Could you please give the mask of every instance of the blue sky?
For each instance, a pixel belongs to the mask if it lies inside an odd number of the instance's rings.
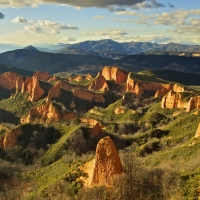
[[[56,44],[60,42],[65,43],[75,43],[88,40],[112,39],[119,42],[134,41],[144,41],[162,43],[174,42],[188,44],[200,44],[200,0],[177,0],[175,1],[169,0],[87,0],[83,1],[79,0],[32,0],[31,3],[27,0],[11,0],[7,2],[4,0],[0,0],[0,43],[10,43],[24,45],[29,45]]]

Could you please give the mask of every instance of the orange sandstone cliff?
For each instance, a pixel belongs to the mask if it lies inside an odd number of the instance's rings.
[[[95,160],[95,164],[93,173],[91,185],[104,185],[104,184],[108,185],[112,184],[113,177],[114,175],[122,173],[122,167],[118,153],[113,142],[109,136],[102,138],[97,145],[96,152]]]
[[[95,80],[90,83],[88,87],[89,90],[93,90],[95,91],[99,90],[101,91],[105,91],[109,90],[108,85],[104,76],[99,73],[98,74],[95,79]]]
[[[48,102],[44,104],[35,108],[31,109],[27,117],[26,118],[21,120],[24,123],[28,123],[37,121],[41,122],[45,122],[58,121],[62,120],[65,121],[75,118],[76,116],[74,113],[68,112],[64,110],[60,109],[57,109],[53,102]]]
[[[187,106],[187,102],[184,102],[183,99],[183,95],[180,93],[176,93],[171,90],[162,98],[161,105],[162,108],[167,108],[171,109],[176,108],[186,108]]]
[[[15,128],[17,129],[13,129],[9,131],[4,135],[0,137],[0,148],[10,148],[14,147],[17,141],[17,137],[22,134],[22,132],[20,128]]]
[[[114,80],[116,84],[121,84],[126,82],[128,76],[128,72],[117,67],[111,67],[107,66],[102,69],[102,74],[105,78],[107,80]]]
[[[46,81],[50,79],[50,74],[47,72],[43,72],[43,73],[38,71],[38,69],[34,74],[33,76],[37,77],[37,79],[42,81]]]
[[[45,92],[40,86],[40,85],[39,81],[37,77],[33,76],[34,77],[27,77],[24,83],[23,83],[21,92],[24,93],[24,92],[28,92],[29,96],[28,94],[28,100],[32,101],[36,101],[40,99],[45,93]]]
[[[194,96],[196,97],[191,97],[188,103],[186,111],[189,112],[195,109],[196,109],[200,108],[200,96]]]
[[[174,84],[169,83],[163,84],[164,83],[147,82],[148,81],[135,80],[131,78],[131,73],[129,73],[127,81],[125,85],[125,91],[128,92],[132,92],[136,94],[138,98],[141,98],[144,94],[146,92],[153,92],[155,97],[159,97],[166,94],[168,92],[172,89],[173,85]]]
[[[81,99],[87,100],[90,101],[98,102],[103,103],[105,102],[105,100],[103,96],[103,94],[91,92],[91,91],[80,89],[74,89],[73,91],[73,95]]]
[[[23,77],[20,75],[14,72],[7,72],[5,73],[0,75],[0,86],[4,87],[4,88],[9,90],[18,88],[18,90],[21,90],[22,85],[23,81]]]
[[[200,136],[200,123],[199,123],[195,136],[195,138],[199,138]]]

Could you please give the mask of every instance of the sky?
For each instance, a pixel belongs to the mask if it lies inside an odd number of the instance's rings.
[[[9,0],[11,1],[0,0],[0,43],[9,43],[21,45],[38,45],[64,43],[76,43],[88,40],[92,40],[111,39],[120,42],[138,41],[143,42],[168,43],[173,42],[185,44],[200,44],[200,0],[123,0],[35,0]]]

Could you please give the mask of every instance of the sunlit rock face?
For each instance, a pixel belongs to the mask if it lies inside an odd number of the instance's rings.
[[[200,96],[194,96],[196,97],[191,97],[188,103],[186,111],[189,112],[196,109],[200,108]]]
[[[120,159],[117,151],[113,142],[109,136],[102,138],[97,145],[96,151],[95,162],[94,170],[92,180],[91,185],[101,185],[105,184],[108,185],[112,184],[113,179],[114,175],[122,173],[122,167]]]
[[[56,106],[52,103],[54,102],[48,102],[44,104],[35,108],[31,109],[27,117],[26,118],[21,120],[23,123],[40,122],[40,123],[44,122],[48,123],[54,121],[66,121],[70,120],[74,118],[76,118],[76,116],[74,113],[65,111],[65,110],[60,109],[56,108]]]
[[[16,86],[20,91],[22,86],[23,81],[23,77],[20,75],[14,72],[7,72],[5,73],[0,75],[0,86],[5,88],[6,89],[10,90],[12,89],[16,89]],[[18,81],[18,86],[17,84]]]
[[[28,94],[28,100],[32,101],[36,101],[40,99],[45,93],[45,91],[40,87],[40,83],[37,77],[33,76],[34,77],[27,77],[24,83],[23,83],[21,92],[24,93],[24,92],[28,92],[29,96]]]
[[[128,72],[117,67],[111,67],[107,66],[102,69],[102,74],[105,78],[107,80],[115,80],[113,81],[117,84],[121,84],[126,82],[128,76]]]
[[[189,102],[184,102],[183,99],[183,97],[181,93],[176,93],[171,90],[162,98],[161,105],[161,107],[164,108],[174,109],[175,108],[186,108],[188,103]]]
[[[11,148],[15,146],[17,142],[17,137],[22,134],[22,132],[20,128],[15,128],[17,129],[13,129],[9,131],[4,135],[0,137],[0,148]]]
[[[50,79],[50,74],[47,72],[43,72],[43,73],[37,70],[34,74],[33,76],[37,77],[37,79],[42,81],[46,81]]]
[[[98,74],[94,80],[94,81],[91,82],[88,87],[88,90],[96,91],[98,90],[104,92],[102,91],[106,91],[109,90],[108,85],[104,76],[99,73]]]

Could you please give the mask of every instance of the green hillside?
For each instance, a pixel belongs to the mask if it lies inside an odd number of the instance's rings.
[[[190,73],[186,73],[178,71],[170,70],[144,70],[137,73],[146,75],[156,78],[154,77],[158,77],[162,79],[166,80],[170,82],[176,82],[180,83],[184,85],[200,85],[200,74]]]

